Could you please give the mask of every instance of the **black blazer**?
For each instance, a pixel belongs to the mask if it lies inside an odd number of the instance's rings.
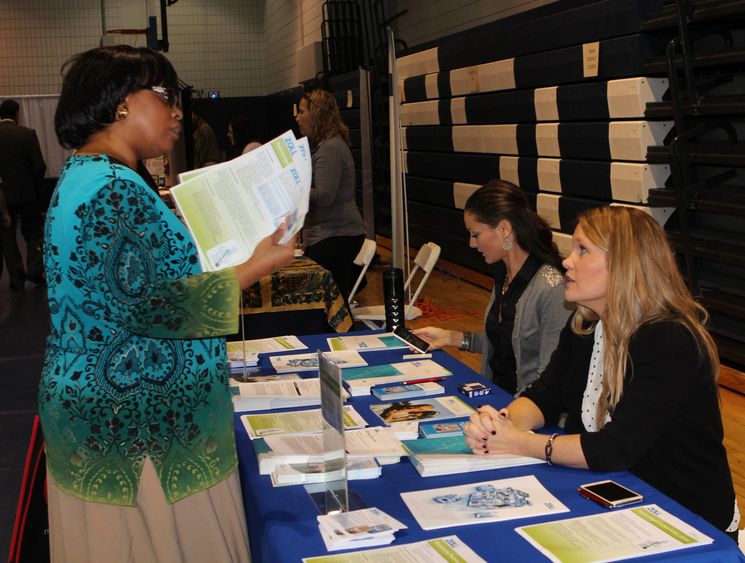
[[[36,132],[32,129],[17,125],[10,120],[1,120],[0,125],[0,187],[3,191],[7,204],[12,204],[26,202],[41,201],[44,188],[44,176],[46,169]]]

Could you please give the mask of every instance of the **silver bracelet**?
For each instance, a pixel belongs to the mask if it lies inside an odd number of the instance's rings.
[[[466,351],[470,352],[471,350],[472,333],[470,332],[464,331],[462,340],[459,347],[460,351]]]

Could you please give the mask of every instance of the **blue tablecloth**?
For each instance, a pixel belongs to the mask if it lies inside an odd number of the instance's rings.
[[[421,477],[406,458],[401,463],[383,466],[382,475],[379,479],[349,481],[350,490],[360,495],[368,506],[379,508],[407,525],[408,529],[397,532],[394,545],[456,534],[486,561],[546,561],[544,557],[513,530],[518,526],[552,520],[602,513],[605,509],[575,492],[580,484],[606,479],[613,479],[643,495],[645,504],[655,503],[716,540],[714,544],[675,552],[671,554],[646,557],[643,561],[745,561],[740,551],[731,539],[703,520],[628,472],[603,473],[557,466],[537,465],[427,478]],[[254,451],[237,413],[235,420],[241,482],[249,532],[253,563],[299,562],[303,557],[323,555],[326,551],[317,526],[317,510],[302,485],[272,488],[269,476],[259,476]],[[570,509],[570,513],[496,523],[469,525],[423,532],[399,496],[401,492],[431,489],[520,476],[532,474],[553,494]],[[442,382],[447,394],[458,395],[457,385],[464,382],[484,380],[474,371],[442,351],[435,351],[432,358],[455,374]],[[407,350],[367,352],[363,355],[370,365],[402,361],[402,356]],[[371,425],[381,423],[368,407],[379,400],[372,397],[353,397],[350,402]],[[500,407],[509,403],[511,396],[495,386],[491,395],[467,400],[472,406],[487,403]],[[311,350],[329,350],[325,338],[332,334],[299,337]],[[265,373],[273,373],[267,359],[262,357],[259,364]]]

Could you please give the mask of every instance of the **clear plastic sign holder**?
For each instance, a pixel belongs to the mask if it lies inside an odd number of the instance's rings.
[[[321,482],[306,486],[305,489],[321,514],[333,514],[367,507],[359,495],[349,491],[348,485],[345,440],[341,369],[322,352],[318,350],[321,405],[323,427],[324,469],[325,479]]]

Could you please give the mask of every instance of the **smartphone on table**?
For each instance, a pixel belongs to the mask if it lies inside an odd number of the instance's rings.
[[[643,496],[611,480],[602,481],[581,485],[578,489],[579,494],[607,508],[614,508],[642,501]]]

